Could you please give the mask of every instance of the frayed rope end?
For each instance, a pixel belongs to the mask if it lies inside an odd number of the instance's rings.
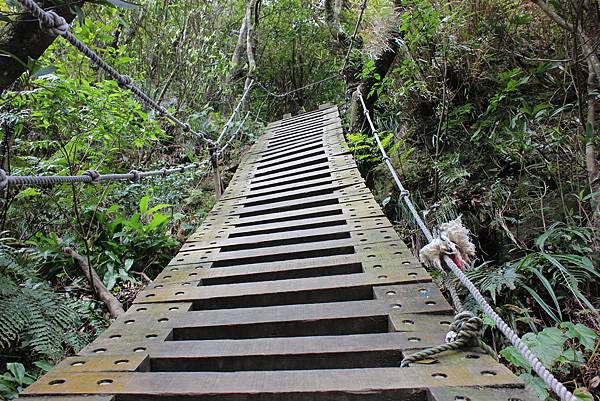
[[[448,255],[452,258],[459,268],[464,269],[475,256],[476,251],[475,247],[470,238],[471,236],[470,231],[463,225],[461,215],[456,219],[441,225],[438,237],[434,239],[420,250],[419,255],[421,262],[427,266],[434,267],[443,270],[441,264],[441,260],[444,255]]]

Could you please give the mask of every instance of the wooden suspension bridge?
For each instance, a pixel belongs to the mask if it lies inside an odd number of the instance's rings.
[[[91,344],[76,355],[63,361],[21,395],[28,401],[177,401],[204,400],[235,401],[372,401],[531,401],[535,399],[508,369],[477,349],[452,352],[401,369],[402,356],[443,343],[454,312],[428,274],[402,242],[365,185],[344,140],[337,108],[325,105],[318,110],[270,123],[267,132],[245,157],[226,191],[201,226],[152,284],[139,294],[131,308]]]

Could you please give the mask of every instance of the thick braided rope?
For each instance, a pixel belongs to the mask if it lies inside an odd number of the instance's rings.
[[[465,286],[486,315],[491,318],[495,325],[519,351],[538,375],[559,397],[563,401],[579,401],[560,381],[558,381],[555,377],[531,351],[521,339],[493,309],[471,281],[454,262],[449,256],[444,255],[443,260],[445,263],[461,282]],[[367,108],[364,101],[360,88],[356,91],[362,105],[364,114],[376,139],[379,149],[388,168],[393,177],[396,184],[401,192],[406,191],[402,184],[382,145]],[[432,234],[422,220],[408,196],[404,196],[403,198],[421,230],[430,243],[433,238]]]
[[[24,176],[8,175],[4,170],[0,169],[0,189],[4,188],[10,185],[25,186],[48,186],[66,183],[82,183],[97,184],[101,182],[114,181],[127,181],[136,182],[143,178],[156,177],[164,177],[171,174],[184,172],[188,170],[200,168],[208,162],[208,159],[202,161],[180,166],[171,167],[158,170],[142,171],[132,170],[128,173],[117,173],[101,174],[94,170],[87,170],[80,175],[70,176]]]
[[[30,13],[40,21],[40,25],[43,30],[50,35],[55,36],[62,36],[70,43],[119,84],[120,87],[128,89],[143,103],[168,119],[172,122],[180,127],[186,132],[190,132],[191,128],[188,124],[183,122],[173,115],[168,110],[153,99],[138,87],[129,76],[121,74],[115,69],[107,63],[94,51],[78,39],[68,31],[69,25],[64,18],[52,11],[46,11],[39,6],[34,0],[18,0]],[[213,142],[205,133],[198,132],[193,133],[207,144],[212,146]]]
[[[452,334],[450,341],[441,345],[423,350],[407,356],[401,361],[401,367],[405,367],[412,363],[426,359],[446,351],[456,350],[466,346],[475,346],[480,348],[497,359],[495,351],[488,345],[482,341],[482,337],[484,328],[484,324],[482,320],[469,311],[463,311],[456,315],[450,327],[449,335]]]
[[[450,294],[454,308],[457,312],[462,312],[464,311],[464,307],[457,292],[457,290],[455,284],[448,275],[445,280],[445,283],[448,290]]]

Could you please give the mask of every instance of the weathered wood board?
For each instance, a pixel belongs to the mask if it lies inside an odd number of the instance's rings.
[[[317,110],[271,123],[266,133],[246,156],[224,194],[203,223],[153,283],[138,294],[133,306],[95,341],[75,356],[66,359],[25,391],[24,397],[32,401],[114,401],[253,400],[328,401],[343,400],[486,401],[533,400],[509,370],[478,350],[448,353],[422,364],[399,368],[403,355],[443,342],[453,311],[427,273],[400,240],[363,181],[344,140],[337,108],[324,106]]]

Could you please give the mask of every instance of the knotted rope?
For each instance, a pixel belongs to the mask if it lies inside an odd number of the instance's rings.
[[[65,19],[53,11],[49,11],[44,14],[39,15],[35,15],[40,21],[40,25],[41,29],[47,33],[52,36],[60,36],[66,34],[69,28],[69,25]],[[31,0],[27,0],[28,2]]]
[[[85,176],[89,177],[89,181],[88,182],[92,184],[96,184],[100,182],[100,174],[95,170],[86,170],[83,174],[83,176]]]
[[[495,358],[497,358],[495,351],[482,340],[484,325],[483,320],[469,311],[463,311],[454,316],[454,321],[450,324],[450,329],[446,336],[446,343],[441,345],[423,350],[407,356],[401,362],[401,367],[409,366],[412,363],[417,362],[447,351],[457,350],[465,346],[478,347]]]
[[[497,357],[495,351],[482,340],[484,325],[482,320],[469,311],[464,311],[454,284],[447,275],[445,283],[451,295],[455,309],[459,312],[455,317],[446,336],[446,343],[441,345],[423,350],[410,355],[403,359],[401,366],[407,366],[411,363],[422,360],[446,351],[455,350],[467,346],[477,346],[492,356]],[[438,235],[422,248],[419,254],[421,260],[425,265],[434,266],[443,271],[441,260],[442,256],[449,256],[462,269],[469,263],[470,258],[475,256],[475,247],[470,238],[470,233],[462,223],[460,215],[458,218],[440,226]]]

